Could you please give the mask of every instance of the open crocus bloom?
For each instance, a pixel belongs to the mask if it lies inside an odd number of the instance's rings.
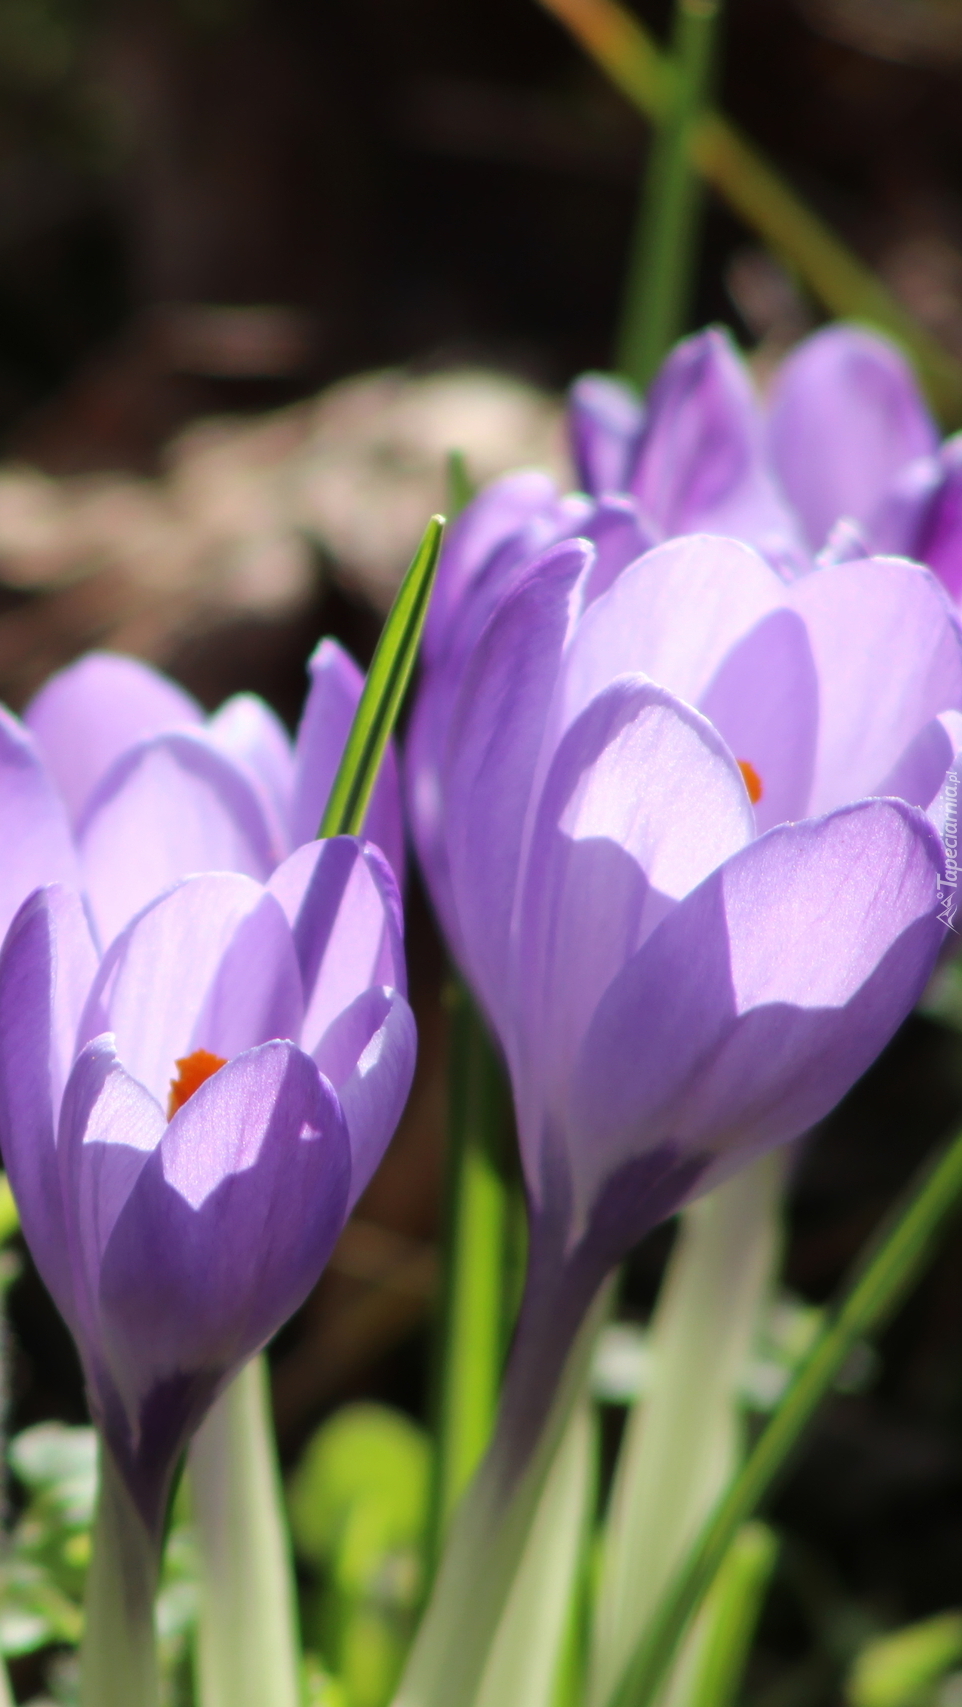
[[[364,683],[358,668],[335,642],[325,639],[310,660],[311,686],[294,745],[272,710],[253,694],[235,696],[209,719],[189,694],[142,662],[116,655],[91,653],[51,678],[26,709],[22,722],[0,708],[0,812],[9,830],[0,865],[0,936],[24,897],[41,882],[61,881],[85,891],[101,945],[106,945],[144,904],[178,878],[198,870],[236,870],[262,882],[293,849],[315,836]],[[396,763],[392,750],[386,756],[365,825],[365,833],[383,849],[399,878],[403,876],[403,842]]]
[[[899,562],[840,565],[789,587],[750,550],[726,540],[675,541],[650,553],[592,602],[597,554],[580,540],[552,548],[500,604],[470,655],[447,729],[435,733],[429,875],[454,947],[503,1044],[513,1083],[532,1220],[532,1263],[514,1370],[524,1398],[505,1400],[529,1446],[559,1359],[602,1276],[651,1225],[767,1147],[792,1140],[830,1110],[888,1040],[921,991],[945,931],[937,918],[941,842],[920,808],[938,792],[953,743],[939,715],[962,704],[962,644],[949,604],[928,572]],[[429,748],[424,733],[412,760],[415,827],[420,837],[418,755]],[[909,800],[860,799],[889,787],[897,774]],[[869,682],[869,661],[883,659],[885,680]],[[900,633],[905,660],[884,640]]]
[[[432,663],[445,656],[455,671],[498,601],[539,553],[564,538],[584,537],[596,544],[596,593],[649,547],[674,536],[706,531],[735,537],[753,546],[786,580],[811,572],[818,564],[880,553],[904,555],[930,565],[955,599],[962,597],[962,435],[939,445],[938,433],[904,359],[885,339],[859,328],[834,324],[801,342],[782,365],[766,404],[758,397],[744,362],[726,333],[712,329],[685,340],[669,355],[643,404],[622,382],[589,373],[572,387],[569,420],[572,451],[582,491],[562,496],[548,475],[528,471],[507,476],[486,488],[449,530],[425,637],[425,657]]]
[[[554,747],[597,693],[623,673],[642,673],[706,715],[742,768],[759,832],[871,796],[896,796],[936,814],[941,787],[962,738],[962,631],[947,595],[929,571],[899,558],[878,558],[832,564],[788,582],[748,546],[722,537],[694,536],[667,541],[602,579],[603,548],[581,540],[560,544],[524,570],[527,603],[545,596],[559,576],[568,589],[552,620],[560,625],[556,663],[538,691],[545,698],[535,781],[540,788]],[[456,706],[465,704],[465,670],[480,646],[476,634],[453,669],[442,649],[427,670],[408,739],[409,792],[415,838],[442,919],[453,943],[461,942],[460,910],[450,894],[450,827],[444,822],[457,781]],[[470,627],[472,594],[466,593],[462,618]]]
[[[0,1120],[6,1164],[32,1254],[79,1347],[92,1411],[150,1534],[159,1535],[170,1477],[180,1451],[221,1387],[299,1305],[319,1275],[353,1203],[376,1167],[403,1108],[413,1069],[416,1032],[406,1000],[398,892],[379,851],[350,837],[303,846],[262,886],[243,874],[211,873],[188,878],[148,905],[99,958],[77,893],[57,884],[35,892],[16,915],[0,957]]]
[[[614,491],[628,496],[659,537],[696,531],[724,532],[750,542],[786,573],[804,572],[814,561],[881,552],[903,554],[928,564],[957,599],[962,591],[962,437],[940,444],[938,431],[904,358],[887,340],[862,328],[836,323],[803,340],[783,362],[764,405],[756,395],[744,363],[725,334],[713,329],[682,342],[668,357],[643,408],[627,389],[592,375],[578,382],[572,392],[572,444],[584,489],[595,497]]]

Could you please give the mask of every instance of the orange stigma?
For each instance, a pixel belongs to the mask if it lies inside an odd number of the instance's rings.
[[[757,804],[763,797],[764,789],[760,776],[752,764],[746,760],[737,760],[738,767],[743,777],[750,800],[753,805]]]
[[[177,1077],[171,1080],[168,1104],[168,1121],[184,1105],[202,1084],[226,1064],[226,1059],[200,1048],[188,1056],[174,1061],[178,1071]]]

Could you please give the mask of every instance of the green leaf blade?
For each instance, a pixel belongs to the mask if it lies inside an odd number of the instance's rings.
[[[319,838],[360,834],[383,756],[412,674],[439,561],[445,517],[433,515],[398,592],[382,632],[318,832]]]

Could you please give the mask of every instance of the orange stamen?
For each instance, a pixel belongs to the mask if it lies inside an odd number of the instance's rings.
[[[183,1106],[204,1082],[226,1064],[226,1060],[200,1048],[188,1056],[174,1061],[178,1071],[177,1077],[171,1080],[168,1104],[168,1121]]]
[[[760,776],[752,764],[746,760],[738,760],[738,767],[743,777],[750,800],[753,805],[757,804],[763,797],[764,789]]]

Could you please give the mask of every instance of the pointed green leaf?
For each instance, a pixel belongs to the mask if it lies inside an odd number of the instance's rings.
[[[439,560],[445,518],[436,515],[431,519],[395,599],[380,638],[318,833],[320,837],[359,835],[388,740],[394,727],[414,665]]]

